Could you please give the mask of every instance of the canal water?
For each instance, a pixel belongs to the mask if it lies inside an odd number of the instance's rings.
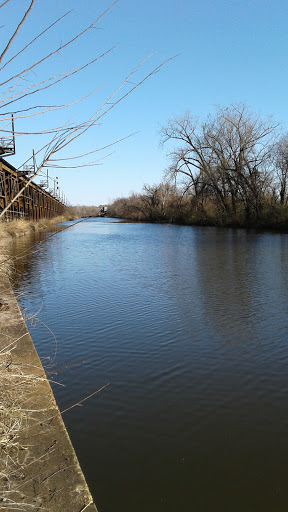
[[[117,220],[100,218],[86,220],[42,242],[33,254],[17,260],[20,281],[14,285],[19,301],[26,314],[33,339],[50,379],[56,381],[52,386],[60,409],[64,410],[108,384],[102,391],[64,413],[64,419],[99,512],[166,512],[285,511],[288,507],[288,235],[216,228],[149,224],[122,223]],[[26,250],[27,241],[19,239],[15,250],[18,254]]]

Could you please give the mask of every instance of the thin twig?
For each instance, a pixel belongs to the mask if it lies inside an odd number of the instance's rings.
[[[0,56],[0,61],[1,63],[4,56],[5,55],[20,29],[21,27],[24,23],[28,15],[31,11],[34,3],[35,3],[35,0],[32,0],[30,5],[24,15],[13,34],[12,35],[5,48]],[[4,2],[1,7],[6,4]],[[23,73],[19,73],[21,74],[16,76],[19,76]]]
[[[61,411],[60,410],[61,414],[63,414],[68,411],[77,406],[82,404],[82,403],[90,398],[96,394],[100,393],[100,392],[108,386],[109,386],[109,383],[108,383],[96,391],[87,396],[78,402],[67,408]]]

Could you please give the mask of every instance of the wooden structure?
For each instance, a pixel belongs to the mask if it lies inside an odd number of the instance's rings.
[[[63,214],[66,206],[56,197],[55,197],[38,185],[32,181],[23,192],[11,206],[5,215],[5,219],[23,218],[32,219],[36,221],[43,218],[51,218]],[[16,169],[9,163],[0,157],[0,213],[10,202],[16,195],[28,182],[28,178],[25,172],[21,172]]]

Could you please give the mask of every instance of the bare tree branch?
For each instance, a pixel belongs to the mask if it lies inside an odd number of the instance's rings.
[[[7,4],[10,0],[6,0],[5,2],[0,5],[0,9],[1,8]]]
[[[101,151],[110,147],[129,138],[134,135],[140,132],[135,132],[114,142],[110,144],[94,150],[84,154],[66,158],[61,158],[54,160],[55,159],[50,159],[50,162],[56,161],[58,162],[59,161],[76,160],[74,159],[82,158],[93,153]]]
[[[15,75],[9,78],[5,82],[0,83],[0,87],[8,83],[18,77],[21,76],[30,71],[60,51],[73,43],[82,36],[90,29],[101,19],[108,13],[119,0],[116,0],[113,4],[108,7],[101,15],[82,31],[72,38],[65,43],[60,45],[59,47],[31,65],[31,66],[21,71]],[[32,0],[34,4],[35,0]],[[1,63],[1,58],[0,61]]]
[[[40,159],[40,164],[36,166],[36,170],[17,194],[11,199],[9,204],[0,212],[0,220],[23,193],[36,176],[43,172],[44,167],[65,168],[81,168],[99,165],[99,161],[110,156],[106,155],[94,161],[84,162],[79,165],[70,165],[69,160],[80,159],[109,147],[131,136],[124,137],[104,147],[92,150],[85,153],[65,158],[56,158],[59,152],[69,146],[81,136],[98,124],[100,120],[148,79],[155,74],[174,57],[169,58],[136,82],[129,80],[147,60],[149,56],[139,63],[100,107],[92,110],[92,115],[80,122],[76,123],[68,120],[60,126],[38,131],[26,130],[12,131],[16,136],[35,135],[51,135],[51,139],[34,153],[34,157]],[[118,45],[115,45],[108,50],[79,67],[61,73],[33,83],[27,86],[15,91],[19,84],[24,81],[29,73],[34,71],[36,67],[75,42],[88,31],[96,26],[95,25],[118,1],[113,2],[100,16],[72,38],[59,46],[40,59],[35,59],[33,63],[21,71],[17,71],[14,75],[6,78],[0,85],[2,87],[10,83],[9,89],[3,95],[0,103],[2,111],[2,123],[8,121],[8,112],[3,112],[4,108],[21,100],[25,100],[33,94],[40,93],[85,69],[113,50]],[[43,107],[34,105],[18,109],[14,119],[25,119],[32,118],[38,115],[70,107],[85,100],[97,91],[93,92],[74,101],[58,106]],[[24,47],[7,61],[0,70],[4,68],[67,15],[67,13],[50,24],[46,29],[36,36]],[[29,8],[26,12],[2,54],[2,59],[8,50],[32,8],[36,0],[32,0]],[[1,131],[5,134],[12,134],[11,130],[3,127]],[[128,91],[122,92],[125,85],[129,85]],[[22,165],[27,164],[31,158],[30,156]],[[121,91],[120,97],[115,98]]]
[[[21,27],[24,23],[28,15],[31,11],[34,3],[35,3],[36,0],[32,0],[29,7],[28,8],[24,15],[13,34],[12,35],[5,48],[0,56],[0,61],[1,63],[4,56],[8,50],[13,41],[17,35]],[[6,4],[2,4],[2,6]]]
[[[60,134],[57,132],[51,141],[45,146],[46,150],[41,163],[34,174],[29,179],[23,187],[14,197],[6,208],[4,208],[0,214],[1,219],[16,200],[22,195],[24,191],[43,168],[47,166],[52,156],[61,150],[94,126],[99,120],[121,102],[137,88],[144,83],[147,79],[153,75],[167,63],[176,57],[175,56],[168,59],[155,68],[155,69],[148,74],[126,93],[119,98],[115,103],[108,108],[101,114],[99,114],[111,99],[124,85],[134,72],[148,59],[146,58],[136,66],[118,88],[98,110],[85,122],[74,129],[68,129]]]
[[[56,20],[44,30],[33,39],[24,47],[7,61],[6,62],[0,69],[0,72],[17,57],[22,53],[38,39],[42,36],[47,32],[60,21],[66,17],[67,15],[71,13],[71,10],[70,10]],[[9,0],[8,0],[6,1],[11,1]]]
[[[83,101],[97,92],[99,92],[104,86],[97,89],[96,89],[87,95],[72,102],[64,105],[54,106],[47,107],[45,110],[38,111],[34,113],[25,115],[24,116],[18,115],[18,116],[14,114],[14,120],[19,119],[25,119],[53,111],[56,111],[67,108],[71,106],[79,103]],[[36,108],[41,108],[41,106],[35,106],[30,108],[18,111],[19,112],[29,111]],[[0,118],[0,122],[11,119],[10,117],[9,115],[9,117],[1,119]],[[0,114],[1,115],[8,115],[9,113],[9,112],[7,113]],[[11,115],[14,112],[10,112]]]
[[[41,82],[34,84],[23,90],[14,95],[9,101],[5,100],[3,102],[2,108],[4,108],[11,104],[24,98],[40,92],[49,88],[78,73],[84,69],[88,67],[105,56],[114,49],[118,45],[114,45],[114,46],[110,48],[105,52],[84,65],[78,68],[73,69],[73,70],[62,73],[49,78]],[[43,87],[39,87],[39,85],[46,83],[60,76],[61,78]],[[27,90],[32,89],[30,88],[34,88],[34,90],[30,92],[24,94],[16,99],[15,97]]]

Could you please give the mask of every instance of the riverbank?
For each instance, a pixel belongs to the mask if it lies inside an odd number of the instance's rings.
[[[1,413],[0,428],[0,501],[2,510],[25,510],[45,508],[46,511],[57,512],[68,510],[78,512],[82,511],[97,512],[95,507],[61,416],[46,376],[9,283],[4,284],[2,279],[0,293],[2,306],[0,310],[0,330],[1,334],[0,353]]]
[[[183,194],[179,190],[166,184],[150,187],[146,186],[141,194],[135,194],[117,199],[108,205],[108,216],[136,221],[170,223],[180,225],[201,226],[275,230],[283,232],[288,232],[288,202],[283,203],[270,196],[264,197],[256,208],[253,203],[241,204],[227,204],[225,209],[221,208],[214,198],[203,198],[203,202],[191,195]]]
[[[261,231],[267,231],[283,233],[288,233],[288,212],[287,217],[275,220],[272,216],[264,220],[256,220],[249,222],[242,221],[236,218],[222,219],[214,217],[209,217],[195,214],[190,216],[168,217],[152,217],[138,216],[140,217],[130,216],[113,215],[109,213],[109,217],[120,219],[124,222],[160,224],[170,224],[186,226],[213,227],[254,230]]]
[[[0,222],[0,257],[1,273],[9,271],[9,267],[11,266],[11,262],[9,256],[9,246],[13,239],[23,236],[27,236],[36,232],[41,231],[48,231],[52,229],[58,229],[56,225],[68,219],[63,216],[59,217],[55,217],[54,219],[44,219],[38,222],[35,222],[22,219],[10,221],[11,222]]]
[[[45,373],[12,290],[8,277],[13,269],[13,261],[9,255],[9,246],[15,237],[28,236],[36,231],[46,231],[58,229],[54,224],[67,219],[57,218],[50,221],[42,221],[38,223],[21,220],[0,224],[0,371],[1,400],[0,406],[0,501],[2,510],[19,510],[23,511],[44,509],[51,512],[74,511],[96,512],[96,508],[89,491]]]

